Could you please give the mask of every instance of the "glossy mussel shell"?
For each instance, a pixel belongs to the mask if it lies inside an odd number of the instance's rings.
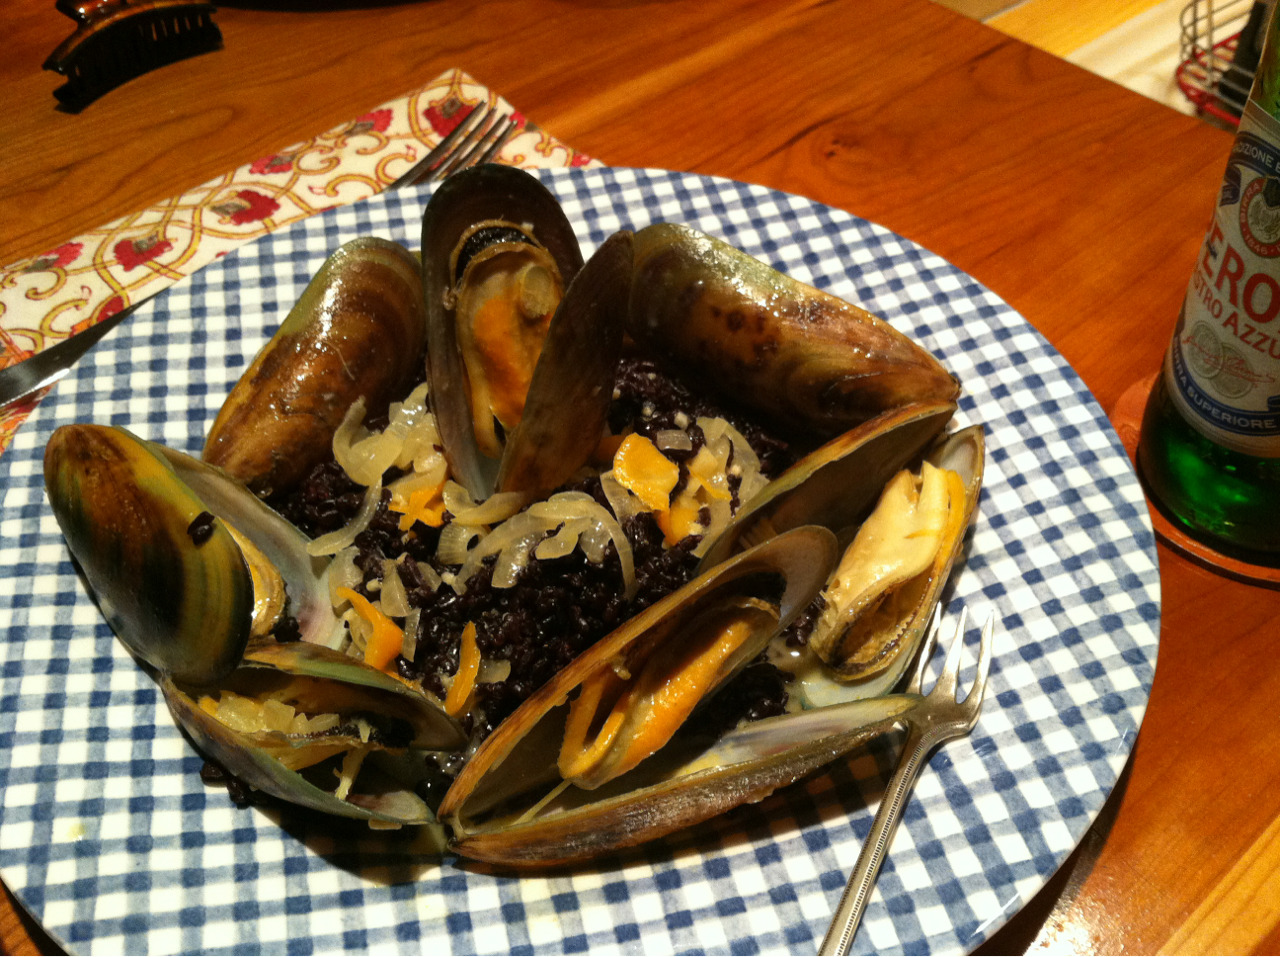
[[[200,750],[243,783],[291,803],[332,814],[396,824],[434,823],[435,814],[414,788],[431,773],[420,752],[456,750],[467,741],[458,724],[418,690],[345,654],[308,643],[251,643],[240,666],[214,686],[192,686],[162,675],[161,686],[173,716],[190,734]],[[254,701],[268,701],[308,716],[336,716],[336,726],[319,731],[231,725],[219,719],[213,702],[232,692]],[[353,753],[361,757],[357,766],[350,766],[350,791],[340,794],[338,771]]]
[[[632,252],[630,233],[619,233],[604,243],[584,266],[574,232],[554,196],[532,175],[510,167],[485,165],[454,175],[438,188],[423,215],[422,265],[428,315],[428,375],[433,409],[451,474],[477,498],[487,498],[493,491],[546,492],[565,480],[585,462],[598,443],[610,398],[614,365],[621,346]],[[495,347],[476,378],[528,383],[503,400],[506,405],[521,405],[522,417],[494,426],[495,409],[473,407],[473,397],[484,393],[469,376],[467,362],[477,364],[477,354],[466,345],[480,336],[496,341],[493,333],[479,333],[468,324],[485,311],[470,283],[484,283],[485,294],[500,298],[498,277],[485,271],[505,270],[509,261],[516,272],[529,261],[541,272],[555,265],[564,293],[546,325],[541,350],[528,373],[529,355],[505,356]],[[495,367],[508,360],[526,370],[527,380]]]
[[[380,415],[392,401],[402,398],[419,376],[426,337],[425,309],[418,258],[401,245],[369,236],[345,244],[325,261],[283,323],[233,388],[208,434],[203,459],[226,470],[263,497],[289,489],[330,452],[333,433],[354,401],[363,396],[369,414]]]
[[[651,839],[708,818],[743,801],[755,800],[827,761],[862,739],[859,728],[840,723],[841,744],[813,740],[814,725],[793,736],[782,725],[779,737],[757,736],[728,743],[697,734],[697,711],[684,722],[691,733],[670,736],[646,758],[617,777],[563,785],[563,747],[576,705],[610,672],[641,683],[650,662],[686,657],[705,615],[729,601],[754,602],[772,594],[777,612],[746,649],[741,666],[802,610],[826,578],[836,543],[826,529],[799,528],[723,563],[657,603],[593,646],[530,698],[487,739],[448,792],[439,813],[453,828],[455,849],[464,856],[519,866],[548,865],[591,857]],[[710,695],[722,681],[718,680],[701,692]],[[676,673],[667,686],[680,684]]]
[[[616,364],[623,342],[626,295],[632,260],[632,233],[623,230],[610,236],[592,255],[571,282],[553,318],[527,394],[523,419],[507,439],[500,462],[496,487],[498,491],[547,492],[568,481],[595,453],[606,425],[613,388]]]
[[[860,522],[874,504],[889,479],[928,448],[942,432],[957,409],[953,403],[946,401],[912,404],[886,412],[838,436],[806,455],[769,483],[744,506],[706,552],[698,567],[704,571],[740,550],[776,534],[802,525],[819,524],[839,534]]]
[[[914,582],[911,602],[900,602],[895,620],[860,644],[855,655],[832,666],[819,661],[810,650],[794,665],[798,680],[791,685],[792,696],[805,707],[823,707],[837,702],[886,694],[898,683],[918,648],[976,510],[983,475],[984,449],[981,427],[974,426],[943,435],[956,407],[947,402],[918,404],[887,412],[821,446],[764,487],[739,513],[708,550],[700,567],[711,567],[743,548],[793,527],[816,524],[835,532],[843,549],[849,546],[891,479],[904,468],[919,473],[922,460],[955,473],[963,489],[963,502],[953,503],[961,512],[953,516],[926,578]],[[822,591],[826,602],[836,582],[836,574]]]
[[[306,554],[307,538],[228,475],[207,464],[116,427],[76,423],[56,429],[46,448],[44,467],[46,489],[56,519],[110,625],[126,646],[151,667],[182,680],[199,683],[215,681],[234,668],[251,636],[271,633],[286,612],[296,621],[302,638],[325,644],[341,628],[329,604],[324,562]]]
[[[434,819],[424,804],[400,779],[413,767],[400,760],[375,789],[336,797],[295,769],[304,753],[322,760],[354,750],[403,755],[414,749],[450,750],[466,744],[460,728],[434,701],[402,681],[321,645],[342,629],[329,602],[323,562],[306,554],[306,538],[232,478],[203,462],[112,427],[73,424],[56,430],[45,451],[45,482],[55,516],[110,625],[127,648],[154,670],[174,716],[206,753],[243,782],[285,800],[337,814],[410,824]],[[199,701],[226,691],[257,700],[285,700],[308,714],[337,714],[353,720],[319,735],[239,732],[212,717]],[[268,635],[286,611],[299,625],[282,645]],[[357,721],[382,733],[371,743],[362,738]]]
[[[222,522],[203,521],[207,506],[176,474],[158,446],[140,440],[123,429],[81,424],[60,427],[48,441],[44,463],[45,485],[55,516],[111,628],[131,651],[153,667],[192,681],[215,680],[235,667],[249,638],[254,604],[254,589],[250,571],[235,540]]]
[[[932,355],[884,321],[851,304],[788,277],[722,241],[681,225],[658,223],[637,231],[628,331],[651,355],[696,382],[706,382],[732,402],[741,402],[785,426],[824,436],[840,433],[887,410],[913,403],[954,400],[959,385]]]

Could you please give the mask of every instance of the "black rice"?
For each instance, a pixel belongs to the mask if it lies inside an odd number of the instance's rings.
[[[451,571],[434,557],[440,532],[418,523],[407,533],[399,529],[399,515],[387,509],[390,494],[386,493],[368,528],[355,538],[365,597],[376,598],[385,560],[394,559],[411,605],[421,610],[413,660],[398,657],[395,664],[401,676],[444,698],[444,677],[457,672],[462,631],[469,622],[476,625],[477,644],[484,660],[510,662],[510,674],[503,680],[476,686],[477,725],[467,730],[481,740],[526,698],[603,635],[690,580],[696,565],[696,536],[668,548],[652,514],[641,513],[622,525],[633,552],[637,590],[632,600],[624,598],[621,565],[611,544],[601,565],[592,564],[579,549],[560,559],[530,561],[510,588],[492,587],[493,558],[467,580],[462,595],[445,585],[433,589],[417,564],[421,562],[439,574]],[[685,429],[693,438],[691,450],[663,450],[671,460],[685,464],[705,441],[694,420],[700,416],[724,418],[748,440],[766,475],[776,474],[794,462],[797,453],[785,442],[770,435],[749,416],[722,407],[695,393],[642,357],[626,357],[618,367],[609,424],[614,435],[629,430],[652,439],[662,430]],[[295,491],[270,503],[304,532],[314,537],[344,526],[359,508],[365,492],[331,459],[315,468]],[[746,669],[703,708],[705,727],[728,728],[740,721],[781,713],[788,699],[783,674],[762,659]],[[597,476],[568,486],[592,494],[600,504],[608,506]],[[736,499],[737,481],[730,480]]]

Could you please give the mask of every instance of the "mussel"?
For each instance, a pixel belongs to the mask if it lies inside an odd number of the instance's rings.
[[[203,459],[226,470],[263,498],[291,487],[329,452],[332,436],[352,402],[363,397],[371,414],[381,414],[391,401],[402,398],[419,378],[427,330],[418,258],[402,246],[370,236],[348,242],[327,259],[265,348],[260,352],[229,394],[207,436]]]
[[[570,285],[548,329],[548,335],[527,392],[523,418],[508,435],[499,464],[496,487],[499,492],[547,492],[567,481],[595,452],[604,431],[612,392],[614,370],[623,342],[626,283],[631,271],[632,235],[624,230],[609,237],[583,266]]]
[[[160,684],[172,714],[205,754],[243,783],[286,801],[331,814],[397,825],[434,823],[433,809],[415,789],[434,773],[421,752],[450,752],[466,745],[461,728],[434,701],[400,679],[343,654],[311,643],[251,643],[240,665],[215,685],[195,686],[162,674]]]
[[[44,467],[46,488],[54,514],[110,625],[126,646],[142,660],[180,680],[202,683],[223,678],[239,661],[251,634],[265,635],[281,621],[286,591],[279,569],[283,566],[296,577],[287,589],[293,613],[310,633],[327,633],[337,626],[323,586],[323,568],[305,560],[286,565],[288,553],[304,556],[305,539],[280,520],[271,522],[266,507],[247,494],[239,512],[216,517],[209,503],[179,473],[218,479],[209,467],[117,428],[78,424],[56,429],[46,448]],[[263,547],[278,553],[274,561],[263,553]]]
[[[982,430],[972,427],[948,437],[928,453],[916,468],[904,467],[885,486],[874,509],[861,524],[823,592],[825,609],[809,639],[809,647],[843,682],[866,681],[885,671],[895,683],[900,669],[890,670],[896,662],[905,662],[923,634],[976,507],[982,472]]]
[[[898,683],[924,634],[976,510],[983,475],[984,447],[981,427],[972,426],[950,434],[941,434],[955,409],[950,403],[923,403],[887,412],[821,446],[766,486],[740,512],[703,557],[702,567],[711,566],[741,548],[796,526],[818,524],[833,530],[841,540],[843,555],[822,592],[822,610],[803,654],[779,650],[777,664],[796,675],[795,696],[807,708],[885,694]]]
[[[718,239],[677,224],[658,223],[637,231],[628,323],[629,334],[655,357],[786,427],[830,437],[889,409],[920,402],[951,401],[958,395],[959,384],[932,355],[884,321],[851,304],[799,282]]]
[[[325,646],[339,626],[329,602],[324,566],[306,554],[307,539],[233,479],[205,463],[110,426],[72,425],[58,428],[45,449],[45,482],[54,513],[110,625],[124,644],[156,674],[175,718],[208,753],[244,782],[283,799],[333,813],[397,823],[421,823],[434,819],[424,802],[403,786],[386,784],[371,792],[350,789],[364,756],[373,751],[452,750],[466,743],[459,726],[420,690]],[[331,792],[304,777],[301,770],[331,758],[343,763]]]
[[[525,702],[482,744],[446,795],[439,812],[453,829],[453,847],[465,856],[511,864],[554,864],[593,856],[650,839],[704,819],[742,800],[763,797],[795,772],[792,767],[777,778],[775,768],[788,762],[772,743],[734,762],[732,769],[705,761],[717,748],[716,737],[694,735],[672,741],[696,707],[763,649],[808,603],[825,580],[836,549],[833,536],[822,528],[796,529],[722,563],[666,597],[593,646]]]
[[[481,165],[450,178],[435,192],[424,213],[422,233],[422,276],[428,319],[428,372],[433,408],[452,475],[477,497],[486,498],[496,488],[500,468],[510,491],[538,443],[525,442],[525,465],[501,467],[508,436],[523,422],[527,398],[548,337],[553,336],[585,364],[554,381],[544,373],[543,393],[571,382],[584,372],[589,383],[610,375],[622,333],[596,317],[622,303],[630,268],[630,244],[606,244],[579,293],[568,292],[584,262],[572,228],[553,195],[531,175],[506,166]],[[528,430],[542,436],[547,431],[536,426]]]

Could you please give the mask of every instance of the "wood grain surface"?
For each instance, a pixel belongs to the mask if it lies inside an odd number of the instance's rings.
[[[1109,410],[1131,383],[1154,370],[1167,343],[1225,162],[1231,137],[924,0],[437,0],[421,3],[226,3],[216,13],[225,48],[142,76],[76,115],[58,111],[51,92],[61,81],[39,65],[71,27],[45,0],[6,0],[2,14],[7,52],[0,60],[0,262],[44,251],[81,232],[350,119],[454,66],[466,69],[566,143],[614,165],[663,167],[738,178],[805,195],[881,223],[935,251],[991,288],[1049,337]],[[1280,818],[1280,728],[1272,689],[1280,685],[1280,593],[1224,579],[1161,546],[1163,616],[1156,682],[1131,764],[1091,834],[1045,890],[982,949],[986,954],[1046,949],[1069,953],[1274,952],[1280,945],[1278,825]],[[0,938],[8,953],[50,952],[55,945],[0,898]]]

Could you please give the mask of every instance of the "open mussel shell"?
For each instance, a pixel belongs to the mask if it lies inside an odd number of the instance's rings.
[[[892,694],[868,700],[853,701],[820,710],[787,714],[742,725],[714,742],[683,741],[655,757],[653,766],[618,780],[608,792],[579,792],[576,797],[588,797],[593,803],[543,811],[532,819],[465,827],[450,817],[455,837],[450,846],[463,856],[517,868],[551,867],[585,861],[675,833],[746,804],[755,803],[898,727],[921,700],[917,694]]]
[[[632,233],[623,230],[608,237],[574,277],[552,321],[527,396],[523,418],[508,438],[502,455],[497,482],[497,491],[542,492],[553,490],[568,480],[594,454],[607,422],[617,361],[621,352],[632,263]]]
[[[698,568],[708,568],[750,545],[797,526],[820,525],[834,531],[845,550],[893,477],[903,470],[921,471],[923,460],[955,474],[964,491],[960,512],[951,517],[928,573],[918,577],[893,603],[883,603],[883,625],[846,660],[828,665],[811,649],[800,652],[789,650],[773,657],[776,665],[795,674],[791,695],[804,708],[819,708],[839,702],[885,695],[902,679],[919,646],[976,510],[983,472],[983,435],[979,425],[942,436],[956,408],[948,401],[897,408],[838,436],[794,464],[751,498],[708,550]],[[835,590],[856,587],[856,582],[838,581],[839,568],[823,590],[824,612],[835,609]],[[830,615],[819,617],[815,632],[833,627]],[[818,642],[836,643],[840,636],[819,633]]]
[[[325,261],[273,337],[231,390],[208,435],[203,458],[220,467],[264,497],[289,489],[330,452],[332,436],[352,403],[363,396],[370,415],[380,415],[392,401],[402,398],[419,376],[426,337],[426,317],[418,258],[404,247],[386,240],[366,236],[343,245]]]
[[[788,277],[722,241],[681,225],[658,223],[637,231],[628,331],[651,355],[694,381],[710,383],[731,401],[741,402],[782,425],[825,436],[837,434],[888,409],[914,403],[954,400],[959,384],[932,355],[884,321],[851,304]]]
[[[57,521],[109,624],[128,649],[152,666],[194,680],[213,680],[236,665],[249,638],[254,598],[252,579],[237,543],[222,523],[211,523],[200,533],[198,521],[207,511],[203,502],[178,479],[157,448],[120,429],[78,424],[60,427],[49,440],[44,457],[45,486]]]
[[[220,519],[232,529],[254,580],[256,604],[260,609],[266,589],[277,584],[283,588],[288,603],[283,607],[296,623],[296,635],[300,641],[334,647],[345,637],[346,628],[334,614],[328,583],[328,558],[311,555],[307,549],[310,540],[303,533],[220,469],[177,451],[155,443],[154,450],[166,460],[177,478],[200,499],[209,514]],[[268,629],[261,626],[255,634],[265,633]]]
[[[171,712],[202,752],[243,783],[288,802],[327,813],[388,823],[409,825],[435,822],[433,811],[414,788],[433,773],[419,752],[449,751],[463,747],[467,739],[458,724],[431,699],[396,678],[341,653],[308,643],[252,643],[239,666],[215,685],[196,686],[163,675],[160,683]]]
[[[819,655],[842,684],[841,692],[832,697],[843,700],[846,690],[865,697],[886,692],[904,672],[926,630],[976,510],[983,472],[984,443],[981,428],[975,425],[939,439],[919,464],[908,466],[886,491],[871,518],[863,525],[823,593],[828,605],[809,638],[809,648]],[[817,704],[821,692],[809,693],[802,678],[802,696]],[[911,552],[917,551],[919,563],[913,566]],[[859,555],[860,544],[870,546]]]
[[[822,592],[823,606],[805,652],[780,649],[772,660],[797,678],[790,687],[793,698],[804,708],[821,708],[840,702],[885,695],[900,682],[916,653],[975,514],[983,477],[984,443],[981,427],[974,426],[941,436],[955,408],[948,403],[916,405],[885,414],[841,436],[802,459],[759,492],[708,550],[700,567],[710,567],[752,543],[799,525],[820,524],[836,533],[843,549],[850,548],[864,520],[872,511],[889,481],[905,469],[919,476],[924,462],[953,475],[958,492],[950,497],[946,518],[938,523],[939,543],[925,571],[904,582],[888,583],[901,591],[868,605],[872,613],[858,625],[859,641],[845,640],[852,619],[835,613],[849,595],[871,587],[847,576],[843,557]],[[824,646],[855,649],[847,653],[828,651]],[[821,647],[829,661],[824,661],[813,649]]]
[[[738,551],[778,533],[804,525],[819,524],[839,534],[863,519],[891,477],[924,451],[944,429],[957,408],[951,401],[911,404],[884,413],[840,435],[800,459],[751,498],[705,552],[698,570],[708,569]]]
[[[723,563],[657,603],[597,643],[532,696],[489,737],[465,767],[441,804],[440,815],[453,828],[453,847],[463,856],[514,865],[546,865],[587,858],[648,840],[708,818],[742,801],[757,799],[835,756],[829,741],[815,745],[808,730],[787,744],[812,754],[800,761],[776,750],[777,740],[757,737],[740,749],[699,733],[695,708],[751,659],[807,605],[826,578],[835,553],[835,538],[823,528],[799,528]],[[839,729],[843,740],[858,737],[846,724]]]
[[[115,427],[78,424],[58,428],[45,448],[45,485],[56,519],[107,620],[127,648],[158,671],[192,682],[215,681],[235,668],[251,635],[271,632],[287,608],[307,638],[324,642],[339,626],[328,603],[323,568],[305,554],[305,537],[234,481],[208,465]]]
[[[584,261],[573,230],[555,197],[532,175],[511,167],[486,164],[453,175],[436,190],[424,213],[422,231],[422,278],[427,314],[427,366],[432,406],[452,475],[476,497],[486,498],[495,488],[502,435],[515,425],[499,423],[506,410],[521,409],[547,321]]]

